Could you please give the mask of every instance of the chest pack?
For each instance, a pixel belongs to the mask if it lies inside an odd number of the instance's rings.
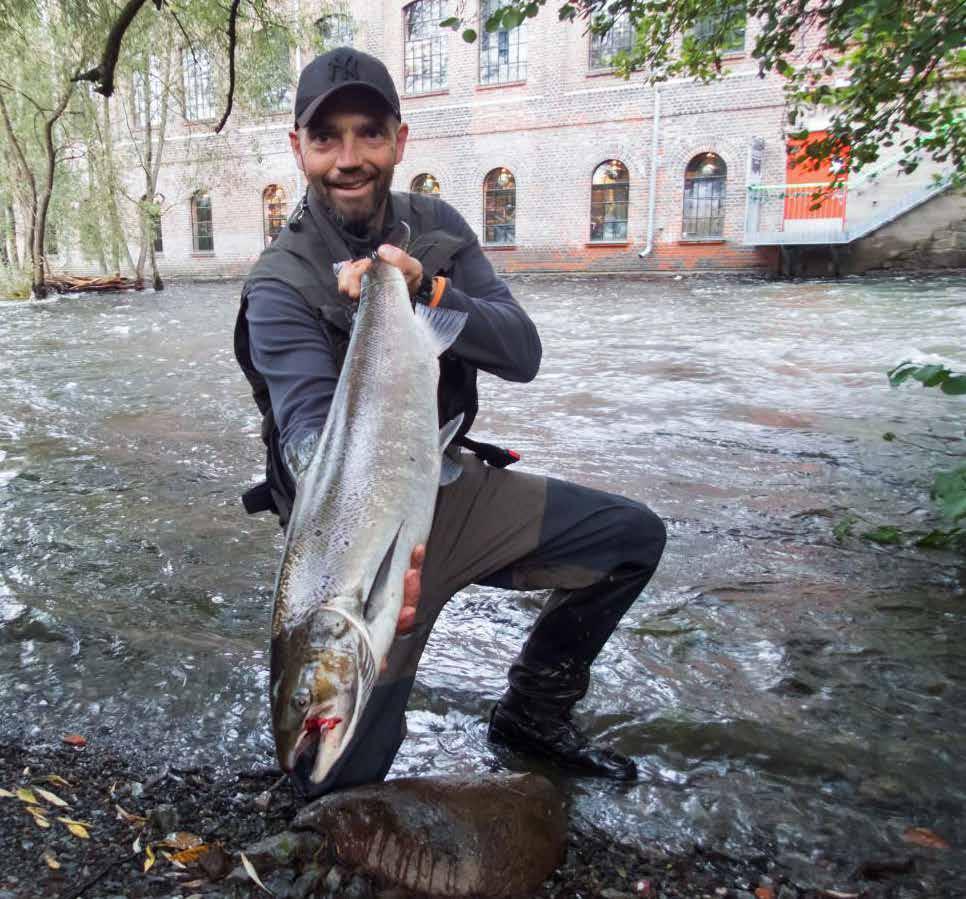
[[[342,236],[309,194],[305,196],[278,237],[260,256],[244,285],[234,333],[235,356],[249,383],[262,419],[261,436],[266,448],[266,479],[248,490],[241,498],[248,514],[270,511],[276,514],[282,527],[287,524],[295,494],[295,486],[282,458],[279,435],[266,382],[252,362],[247,321],[248,296],[253,287],[261,281],[280,281],[293,288],[310,308],[327,337],[340,373],[347,353],[355,302],[339,293],[333,263],[353,257]],[[437,225],[439,201],[420,194],[392,193],[394,217],[409,224],[411,239],[407,252],[421,261],[424,271],[432,276],[450,274],[456,256],[470,241],[441,229]],[[440,359],[438,410],[441,423],[463,414],[463,424],[454,442],[471,448],[484,446],[465,437],[478,411],[476,368],[448,351]]]

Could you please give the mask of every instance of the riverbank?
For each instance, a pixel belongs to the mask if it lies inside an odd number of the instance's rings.
[[[156,897],[226,897],[267,895],[240,867],[241,853],[263,838],[283,832],[299,807],[288,786],[271,770],[219,773],[209,768],[141,767],[137,761],[86,746],[40,744],[28,747],[0,742],[0,783],[5,825],[0,831],[0,899]],[[533,899],[625,899],[699,899],[725,897],[736,899],[809,899],[839,896],[884,899],[904,884],[902,896],[916,896],[913,867],[904,862],[891,866],[889,883],[834,892],[801,890],[781,878],[767,858],[731,859],[715,853],[666,854],[656,847],[633,847],[602,834],[571,827],[566,860]],[[400,899],[404,894],[337,866],[322,856],[316,863],[296,860],[273,869],[260,858],[256,873],[275,897],[351,897],[355,899]],[[195,860],[191,860],[194,844],[210,847]]]

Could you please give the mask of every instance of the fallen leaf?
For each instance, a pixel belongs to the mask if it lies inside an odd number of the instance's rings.
[[[204,886],[206,882],[203,878],[185,882],[180,885],[185,888],[196,888]],[[186,899],[190,899],[190,897],[186,897]]]
[[[32,811],[32,816],[35,824],[42,829],[49,829],[51,825],[48,819],[40,811],[34,812],[32,807],[28,806],[28,810]]]
[[[82,839],[89,839],[89,834],[86,828],[91,825],[86,825],[83,823],[62,817],[58,817],[57,820],[65,824],[70,832],[75,836]]]
[[[114,804],[117,811],[117,819],[129,824],[137,826],[144,826],[147,822],[147,818],[145,817],[128,812],[118,804]]]
[[[145,847],[146,858],[143,864],[143,870],[145,873],[152,867],[155,862],[155,855],[150,844]]]
[[[822,895],[831,899],[859,899],[860,895],[859,893],[849,893],[832,890],[825,890]]]
[[[75,824],[87,828],[94,826],[89,822],[63,817],[59,817],[56,819],[66,824]]]
[[[266,892],[273,897],[275,895],[262,882],[258,875],[256,870],[252,864],[243,852],[240,852],[240,858],[246,872],[253,881]]]
[[[132,850],[135,854],[139,854],[142,850],[141,849],[141,834],[139,834],[132,846]]]
[[[82,747],[86,745],[86,738],[78,734],[67,734],[62,737],[62,741],[63,743],[77,747]]]
[[[39,787],[35,787],[35,792],[48,802],[58,807],[68,807],[70,803],[68,803],[53,793]]]
[[[39,804],[39,802],[31,790],[24,788],[19,788],[16,792],[16,797],[22,800],[23,802],[31,804]]]
[[[54,870],[58,870],[61,866],[52,851],[48,850],[43,853],[42,857],[50,869]]]
[[[755,891],[754,896],[755,894],[756,899],[774,899],[775,895],[774,891],[771,887],[763,886],[759,886]]]
[[[12,792],[2,788],[0,788],[0,798],[15,798],[16,794]]]
[[[182,870],[186,870],[186,865],[177,860],[168,852],[162,849],[160,850],[160,854],[175,867]],[[173,876],[180,876],[180,871],[173,873]]]
[[[943,838],[926,828],[920,827],[913,827],[906,830],[903,835],[903,840],[908,843],[928,848],[949,849],[950,847],[949,843]]]
[[[202,845],[204,841],[200,836],[187,832],[173,832],[167,834],[164,840],[160,841],[157,845],[178,850],[190,849]]]
[[[49,774],[40,779],[42,780],[66,788],[71,788],[71,785],[68,781],[56,774]]]
[[[202,844],[185,849],[172,855],[171,860],[176,863],[187,865],[194,863],[202,856],[211,851],[212,845],[202,843]]]

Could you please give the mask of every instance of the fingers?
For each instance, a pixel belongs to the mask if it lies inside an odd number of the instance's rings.
[[[411,631],[415,623],[416,610],[419,602],[421,590],[421,577],[425,556],[425,545],[417,545],[411,555],[411,567],[404,573],[404,583],[403,604],[397,622],[396,634],[403,634]]]
[[[410,296],[414,295],[418,288],[423,275],[423,268],[420,261],[410,256],[403,250],[390,244],[383,244],[377,249],[380,259],[397,268],[402,272],[410,292]]]
[[[367,258],[356,260],[344,263],[337,274],[339,292],[346,295],[353,300],[358,300],[361,294],[362,284],[362,277],[372,264],[372,260]]]

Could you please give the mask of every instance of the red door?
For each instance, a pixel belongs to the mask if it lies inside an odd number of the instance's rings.
[[[847,172],[841,174],[842,186],[832,191],[823,191],[820,197],[815,196],[816,192],[821,191],[823,186],[831,183],[844,164],[841,159],[823,159],[817,168],[812,160],[795,165],[795,160],[809,144],[822,140],[828,135],[826,131],[814,131],[804,140],[789,140],[788,145],[784,218],[786,222],[790,220],[803,223],[807,220],[815,220],[819,225],[828,226],[833,219],[844,223],[846,194],[844,183],[847,179]]]

